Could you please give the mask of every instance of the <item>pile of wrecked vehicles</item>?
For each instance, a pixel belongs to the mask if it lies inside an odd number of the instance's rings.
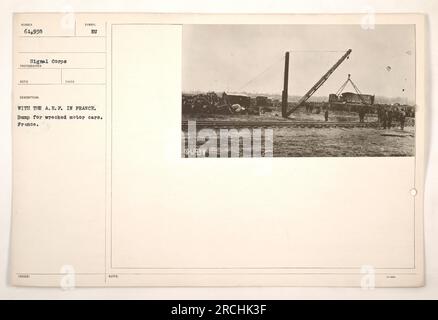
[[[258,96],[254,98],[244,94],[228,94],[224,92],[220,96],[214,92],[207,92],[209,93],[197,94],[182,94],[182,112],[185,114],[250,114],[259,115],[273,110],[274,106],[274,102],[270,98],[262,96]]]

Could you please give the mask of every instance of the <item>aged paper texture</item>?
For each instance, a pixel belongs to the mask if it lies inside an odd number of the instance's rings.
[[[13,189],[11,283],[21,286],[306,286],[413,287],[424,285],[423,222],[424,149],[425,98],[424,93],[424,16],[415,14],[341,15],[236,15],[57,13],[16,13],[14,17],[13,106]]]

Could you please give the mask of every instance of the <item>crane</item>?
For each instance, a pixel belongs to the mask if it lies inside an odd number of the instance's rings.
[[[351,84],[361,100],[364,105],[368,105],[370,103],[367,103],[363,97],[363,95],[359,89],[356,85],[351,79],[351,75],[349,74],[348,73],[348,78],[338,90],[336,93],[336,96],[339,97],[342,93],[348,83],[352,83]]]
[[[287,108],[287,102],[288,94],[287,96],[288,76],[288,72],[289,60],[289,52],[286,52],[285,66],[284,83],[284,88],[282,96],[282,116],[286,118],[292,113],[306,102],[324,83],[330,76],[339,66],[344,60],[348,58],[352,51],[352,49],[348,49],[342,57],[322,76],[320,80],[316,82],[308,92],[299,100],[297,104],[288,111]]]

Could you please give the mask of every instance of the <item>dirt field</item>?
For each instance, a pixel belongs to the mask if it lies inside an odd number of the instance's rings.
[[[382,156],[414,156],[415,128],[412,124],[414,119],[410,119],[410,126],[405,127],[404,132],[398,126],[390,129],[368,128],[295,128],[285,127],[274,128],[273,147],[273,157],[344,157],[367,156],[371,157]],[[241,121],[256,120],[301,121],[324,121],[323,114],[308,114],[301,112],[293,115],[292,120],[286,120],[273,113],[258,116],[238,115],[229,115],[213,116],[207,115],[183,116],[183,120],[228,120]],[[344,113],[330,114],[329,121],[338,122],[346,121],[353,122],[359,121],[357,113]],[[368,115],[364,121],[377,121],[375,115]]]
[[[387,130],[371,128],[284,128],[274,129],[274,157],[293,157],[312,156],[316,157],[333,156],[337,157],[372,156],[412,156],[414,153],[414,132],[413,127],[408,127],[403,131],[396,129]],[[390,134],[392,135],[382,135],[382,133]]]

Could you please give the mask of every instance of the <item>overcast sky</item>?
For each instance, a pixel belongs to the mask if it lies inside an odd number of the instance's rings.
[[[353,80],[363,93],[389,97],[401,97],[413,102],[415,95],[415,30],[413,25],[377,25],[374,30],[364,30],[358,25],[184,25],[183,30],[183,91],[214,91],[268,93],[281,94],[283,77],[285,51],[291,51],[289,95],[303,95],[342,55],[348,48],[353,49],[349,59],[344,62],[314,95],[326,96],[337,91],[350,73]],[[344,91],[355,91],[349,84]]]

